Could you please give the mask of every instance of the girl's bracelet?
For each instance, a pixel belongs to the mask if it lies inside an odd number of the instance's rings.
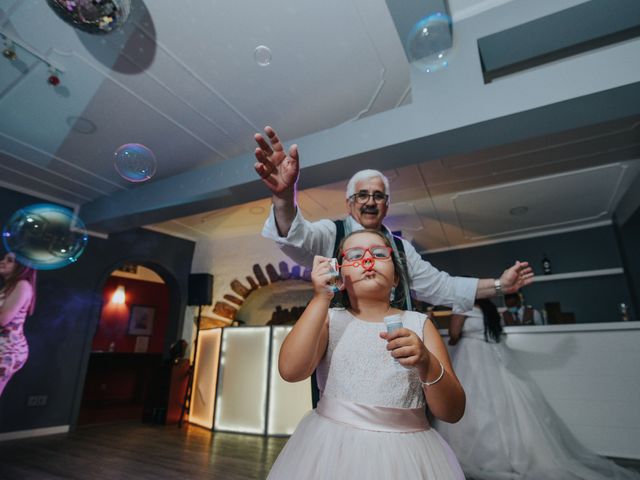
[[[426,381],[422,382],[423,387],[424,386],[430,386],[435,384],[440,381],[443,377],[445,372],[442,362],[439,362],[441,369],[439,376],[434,380],[432,381]]]

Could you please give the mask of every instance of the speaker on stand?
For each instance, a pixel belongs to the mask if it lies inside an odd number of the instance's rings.
[[[188,281],[188,299],[187,304],[190,306],[198,306],[198,313],[196,323],[196,333],[193,345],[193,360],[190,365],[188,371],[188,381],[178,425],[180,429],[183,423],[184,415],[190,411],[195,367],[201,318],[202,305],[212,305],[213,283],[213,275],[204,273],[199,274],[190,274]]]

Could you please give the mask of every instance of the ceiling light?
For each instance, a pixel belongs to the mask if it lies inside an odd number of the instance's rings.
[[[519,207],[515,207],[510,210],[510,214],[516,216],[522,216],[528,213],[528,207],[524,206],[517,206]]]
[[[0,31],[0,36],[4,41],[5,47],[3,51],[3,56],[12,61],[18,58],[17,50],[20,49],[30,54],[42,62],[47,66],[49,74],[48,83],[55,86],[60,83],[60,76],[65,70],[61,66],[53,64],[47,57],[28,45],[9,37],[5,32]]]
[[[84,117],[78,116],[68,116],[66,120],[67,125],[73,130],[79,133],[86,134],[92,134],[97,131],[97,127],[95,123],[88,119]]]
[[[50,75],[47,80],[50,85],[54,86],[58,86],[60,83],[60,79],[57,72],[53,70],[50,73]]]
[[[6,42],[6,47],[3,51],[3,53],[4,57],[10,60],[16,60],[17,56],[13,44],[13,42],[9,41]]]

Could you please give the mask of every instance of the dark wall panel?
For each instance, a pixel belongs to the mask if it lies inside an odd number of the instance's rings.
[[[170,295],[170,304],[164,350],[179,336],[182,328],[187,292],[187,284],[195,243],[142,229],[110,235],[108,239],[90,237],[86,250],[76,263],[62,269],[39,272],[37,287],[38,296],[35,314],[26,320],[25,331],[30,349],[29,359],[25,367],[13,377],[0,400],[0,432],[73,424],[77,416],[87,364],[100,313],[102,288],[111,271],[125,262],[141,264],[152,268],[164,278]],[[18,208],[42,201],[32,197],[0,188],[0,221],[3,225]],[[35,407],[27,405],[28,396],[47,395],[47,405]]]
[[[542,259],[545,254],[551,261],[554,274],[613,268],[619,268],[623,265],[613,225],[594,228],[470,248],[422,255],[437,268],[455,275],[465,275],[483,278],[495,278],[516,260],[530,261],[537,276],[542,276]],[[631,299],[625,275],[616,275],[540,282],[523,289],[526,303],[542,310],[545,302],[560,302],[563,311],[575,313],[577,323],[584,323],[619,320],[618,307],[621,302],[629,304]]]

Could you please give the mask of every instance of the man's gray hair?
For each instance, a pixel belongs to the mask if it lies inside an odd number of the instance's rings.
[[[355,191],[355,187],[358,182],[371,179],[376,177],[381,179],[384,185],[385,190],[384,193],[388,195],[387,204],[389,204],[390,200],[390,194],[389,181],[386,176],[379,171],[371,169],[366,169],[358,172],[352,176],[347,185],[346,194],[347,199],[356,193]]]

